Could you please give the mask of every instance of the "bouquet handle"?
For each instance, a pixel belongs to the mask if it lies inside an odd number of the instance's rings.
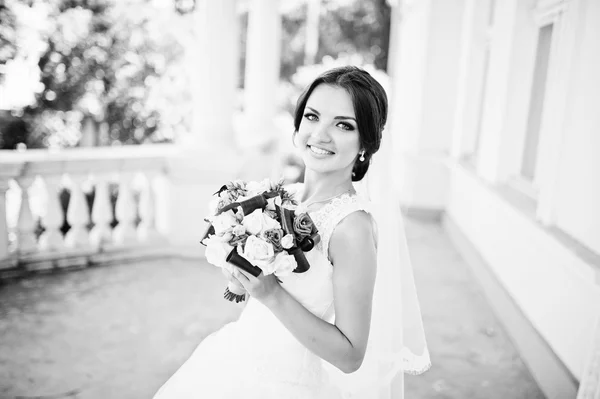
[[[262,271],[261,269],[253,265],[246,259],[237,253],[237,249],[233,248],[226,258],[226,261],[253,275],[254,277],[258,277]],[[224,298],[231,302],[235,302],[238,303],[244,301],[246,296],[246,289],[238,283],[231,281],[228,285],[225,291]]]
[[[286,250],[289,254],[294,256],[295,260],[296,260],[297,266],[293,271],[295,273],[303,273],[309,270],[310,266],[309,262],[308,262],[304,253],[300,248],[296,247],[291,248]]]
[[[237,248],[233,248],[226,258],[226,261],[236,266],[244,271],[250,273],[255,277],[257,277],[262,273],[261,269],[253,265],[246,259],[242,256],[237,253]]]

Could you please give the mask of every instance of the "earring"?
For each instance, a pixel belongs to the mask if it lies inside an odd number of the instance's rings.
[[[297,147],[295,143],[295,139],[297,132],[298,131],[294,131],[292,137],[292,141],[294,148],[298,148]]]
[[[364,149],[361,153],[359,160],[360,162],[364,162],[365,161],[364,154],[365,154]]]

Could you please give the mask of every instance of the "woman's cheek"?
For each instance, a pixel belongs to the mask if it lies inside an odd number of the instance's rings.
[[[296,146],[298,147],[302,147],[302,148],[306,146],[309,135],[301,126],[298,132],[297,137]]]

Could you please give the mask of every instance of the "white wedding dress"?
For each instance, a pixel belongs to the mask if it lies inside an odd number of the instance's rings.
[[[239,319],[226,325],[206,338],[183,365],[157,392],[155,399],[229,399],[233,398],[254,399],[334,399],[343,397],[330,381],[329,375],[340,372],[300,344],[270,311],[257,300],[250,297]],[[282,279],[282,287],[311,312],[324,320],[333,323],[335,318],[332,277],[333,267],[327,256],[330,238],[336,225],[349,214],[361,210],[369,211],[370,203],[358,196],[345,193],[314,212],[309,212],[321,235],[321,242],[305,254],[310,264],[310,270],[301,274],[294,273]],[[295,184],[296,198],[303,186]]]

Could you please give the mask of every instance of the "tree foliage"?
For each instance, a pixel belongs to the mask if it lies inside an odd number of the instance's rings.
[[[170,86],[186,87],[182,82],[165,82],[174,76],[185,77],[171,70],[177,69],[183,50],[174,36],[162,27],[169,22],[154,8],[132,2],[120,4],[110,0],[60,0],[46,3],[48,26],[39,31],[40,39],[45,45],[38,62],[41,84],[34,103],[15,112],[1,131],[4,148],[15,146],[14,137],[24,137],[28,147],[77,145],[83,121],[90,120],[93,126],[103,126],[97,145],[116,143],[135,144],[151,141],[164,141],[171,138],[165,135],[170,127],[161,116],[167,103],[155,92]],[[17,53],[13,57],[19,57],[20,46],[17,42]],[[32,8],[39,5],[32,2]],[[17,6],[15,2],[6,4]]]
[[[371,64],[380,70],[387,71],[388,46],[389,42],[391,9],[385,0],[322,0],[319,24],[319,44],[315,62],[320,63],[325,58],[337,58],[350,55],[360,56],[364,64]],[[281,76],[283,80],[289,80],[296,71],[298,67],[303,66],[304,54],[304,46],[306,35],[306,20],[307,6],[304,2],[286,12],[283,16],[283,38]]]
[[[127,144],[168,141],[190,129],[192,101],[185,59],[185,48],[193,44],[193,18],[172,5],[177,4],[187,7],[193,0],[164,0],[170,7],[160,8],[148,0],[0,0],[0,85],[11,62],[19,61],[25,65],[32,60],[40,81],[30,91],[34,93],[31,101],[8,112],[0,111],[0,148],[13,148],[24,142],[29,148],[55,146],[74,146],[79,144],[83,126],[91,126],[97,129],[96,145]],[[319,24],[319,41],[316,62],[321,63],[323,59],[355,55],[365,64],[372,64],[381,71],[386,69],[389,37],[390,9],[385,0],[322,0]],[[288,83],[304,63],[307,5],[305,0],[287,4],[282,20],[281,80]],[[245,30],[247,26],[247,14],[241,14],[241,29],[240,86],[243,86],[245,58]],[[41,15],[33,23],[31,16],[37,13]]]
[[[16,43],[16,17],[13,11],[6,4],[0,3],[0,65],[4,64],[8,61],[14,58],[17,50]]]

